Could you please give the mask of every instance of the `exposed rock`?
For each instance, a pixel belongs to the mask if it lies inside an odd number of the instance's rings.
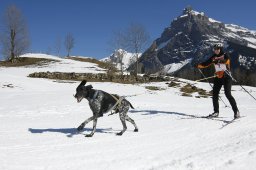
[[[163,77],[157,76],[146,76],[148,75],[142,76],[137,76],[137,77],[130,75],[120,75],[114,74],[114,75],[102,73],[95,74],[91,73],[76,73],[52,72],[34,72],[36,73],[32,73],[27,77],[40,78],[44,78],[62,80],[72,80],[79,81],[84,80],[96,82],[108,82],[127,83],[144,83],[148,82],[165,81],[169,81],[169,79],[167,76]]]

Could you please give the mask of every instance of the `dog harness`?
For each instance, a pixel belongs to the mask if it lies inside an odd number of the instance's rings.
[[[115,95],[110,94],[116,101],[115,105],[108,111],[111,111],[111,114],[107,115],[109,116],[115,114],[115,112],[112,112],[113,109],[117,107],[118,109],[121,105],[121,103],[124,98],[124,97],[119,96],[118,95],[119,99],[114,96]]]
[[[107,115],[109,116],[115,114],[115,112],[112,112],[113,109],[118,108],[121,106],[121,103],[124,98],[125,97],[118,96],[118,98],[111,94],[109,95],[114,98],[116,101],[116,102],[112,108],[107,111],[108,113],[110,110],[111,114]],[[99,93],[99,90],[96,90],[94,96],[93,94],[93,98],[90,100],[95,100],[97,97]]]

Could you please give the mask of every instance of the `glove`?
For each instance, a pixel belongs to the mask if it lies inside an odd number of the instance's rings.
[[[212,62],[215,64],[218,64],[219,62],[219,60],[214,60],[213,58]]]

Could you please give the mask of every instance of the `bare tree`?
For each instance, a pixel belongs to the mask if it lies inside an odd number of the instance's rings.
[[[72,34],[70,33],[69,32],[66,36],[64,44],[65,44],[65,48],[66,48],[68,54],[67,55],[68,58],[70,56],[70,52],[71,50],[74,46],[74,38]]]
[[[45,52],[47,55],[51,55],[52,53],[52,47],[50,46],[49,45]]]
[[[57,37],[55,43],[54,48],[55,46],[56,54],[59,58],[60,56],[60,54],[62,41],[60,37]]]
[[[120,31],[115,31],[113,34],[112,40],[111,40],[109,44],[110,46],[111,51],[113,51],[113,56],[114,54],[117,58],[116,59],[116,65],[120,64],[120,69],[122,76],[123,74],[123,70],[124,72],[123,65],[124,63],[123,62],[124,52],[125,54],[124,47],[125,43],[124,42],[124,32]]]
[[[4,14],[3,19],[2,33],[1,37],[2,51],[3,56],[8,60],[12,62],[15,62],[21,54],[22,54],[28,49],[29,45],[29,40],[28,31],[25,20],[21,12],[16,6],[13,5],[8,7],[7,8]]]
[[[120,65],[121,74],[123,75],[123,70],[124,72],[123,66],[124,62],[123,64],[123,59],[125,51],[122,49],[118,49],[116,53],[117,57],[117,63],[121,64]]]
[[[146,30],[142,25],[138,24],[131,24],[126,31],[125,30],[124,36],[122,41],[124,42],[124,46],[127,51],[131,51],[131,52],[135,53],[136,57],[136,63],[135,70],[134,70],[136,77],[138,73],[138,67],[139,53],[142,53],[142,51],[144,48],[148,43],[149,39],[149,35]]]

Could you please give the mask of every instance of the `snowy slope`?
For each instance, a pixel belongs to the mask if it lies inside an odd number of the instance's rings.
[[[163,72],[169,74],[174,73],[174,72],[179,70],[184,66],[190,62],[191,62],[192,59],[187,59],[187,60],[179,62],[180,63],[175,63],[169,64],[164,66]]]
[[[241,114],[246,117],[221,129],[226,122],[232,119],[233,115],[231,108],[226,108],[220,102],[221,118],[213,120],[193,118],[193,115],[206,115],[212,112],[211,98],[182,97],[178,89],[169,87],[164,82],[147,84],[127,85],[112,83],[91,83],[94,88],[121,95],[129,95],[128,99],[136,109],[129,111],[129,116],[135,120],[139,128],[139,133],[133,132],[133,126],[127,123],[128,129],[121,137],[114,134],[122,129],[118,115],[108,116],[106,115],[98,120],[97,133],[91,138],[85,138],[83,134],[89,133],[92,127],[91,123],[86,126],[86,130],[82,133],[76,133],[76,127],[92,114],[85,98],[79,105],[72,96],[79,82],[69,83],[57,83],[52,80],[28,78],[27,74],[39,69],[48,70],[64,70],[68,72],[73,72],[75,67],[78,72],[82,70],[81,63],[73,61],[64,60],[67,64],[51,65],[47,68],[28,68],[24,67],[16,68],[8,68],[0,67],[0,157],[0,170],[7,170],[66,170],[81,169],[100,170],[104,169],[113,170],[125,169],[130,170],[161,169],[175,170],[179,169],[206,170],[223,170],[227,169],[234,170],[253,170],[256,166],[256,113],[255,101],[248,96],[239,86],[234,86],[232,92],[237,101]],[[144,88],[149,85],[158,86],[166,89],[161,91],[149,91]],[[198,87],[210,90],[208,83],[197,83]],[[246,87],[252,95],[256,96],[256,88]],[[227,103],[226,97],[222,99]]]
[[[58,61],[56,62],[52,62],[48,65],[42,66],[38,68],[37,66],[36,68],[33,66],[27,66],[27,69],[23,69],[22,71],[26,70],[29,71],[39,72],[41,71],[60,72],[74,72],[85,73],[83,72],[90,73],[96,73],[105,72],[105,70],[99,67],[98,66],[98,65],[93,63],[76,61],[71,59],[61,58],[55,56],[44,54],[29,53],[21,56],[22,57],[41,58],[43,58]],[[15,67],[14,70],[16,70]]]
[[[246,28],[233,24],[225,24],[225,28],[226,28],[231,31],[231,33],[227,33],[228,37],[238,38],[242,38],[244,41],[248,43],[247,45],[248,47],[255,48],[256,50],[256,31],[250,30]]]

